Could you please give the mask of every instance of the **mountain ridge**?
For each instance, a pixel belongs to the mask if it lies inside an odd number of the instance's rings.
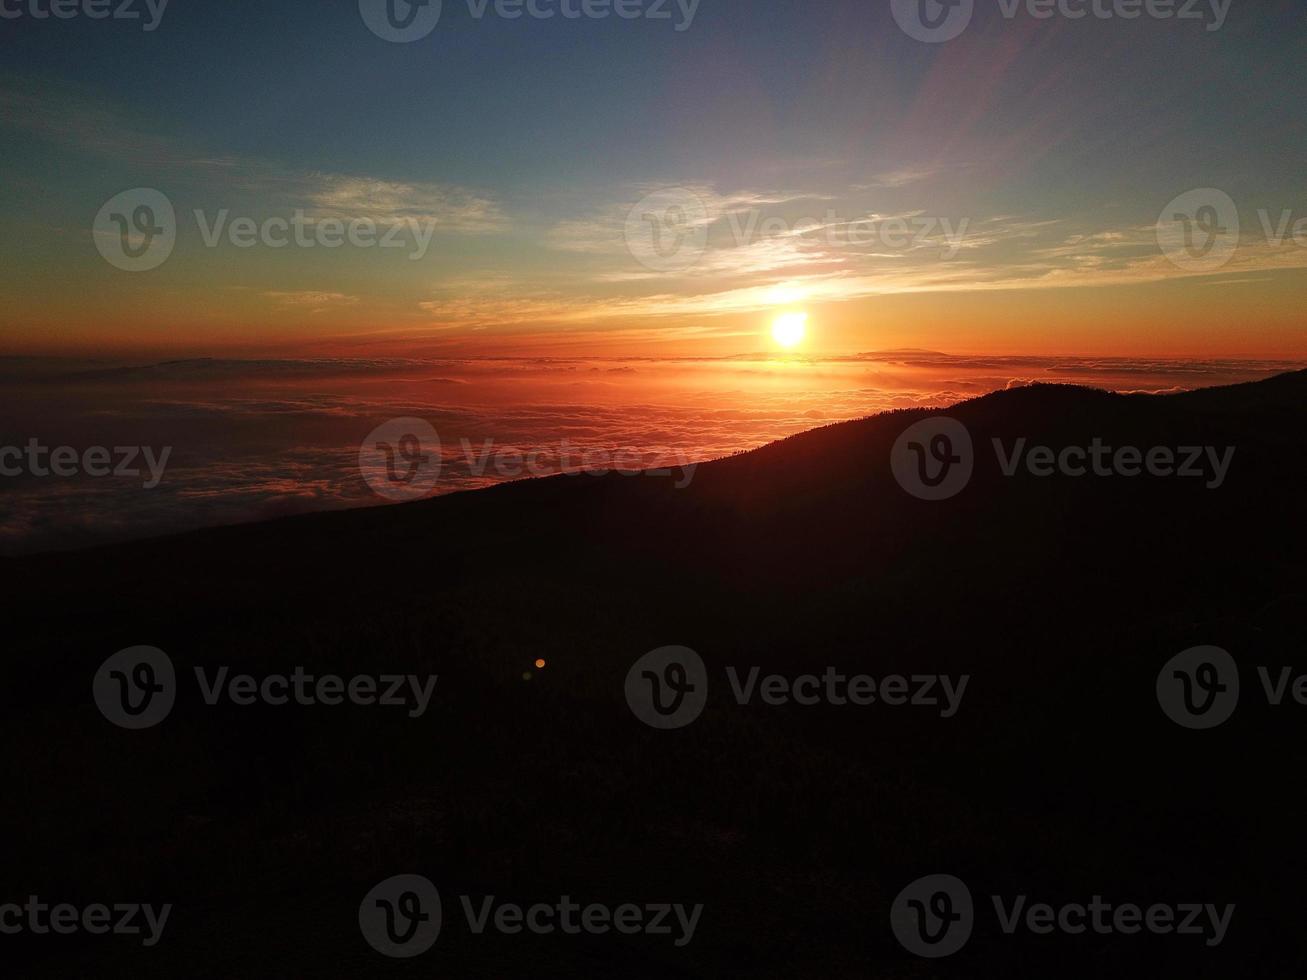
[[[1290,400],[1299,397],[1307,401],[1307,369],[1256,381],[1163,394],[1117,393],[1087,385],[1038,382],[1001,389],[944,407],[900,408],[808,429],[740,453],[691,463],[698,473],[744,459],[768,458],[782,451],[779,447],[794,447],[841,437],[854,438],[868,427],[889,424],[884,421],[908,416],[955,415],[964,419],[988,415],[991,408],[1027,412],[1110,404],[1124,398],[1141,403],[1173,399],[1176,407],[1192,405],[1217,409],[1258,405],[1290,407]],[[527,478],[493,486],[442,494],[406,504],[377,506],[283,516],[267,520],[195,529],[147,538],[48,553],[0,558],[0,564],[39,560],[49,554],[68,555],[126,549],[230,530],[235,534],[256,533],[252,528],[278,529],[304,523],[346,521],[349,515],[378,511],[408,514],[408,508],[433,506],[450,499],[501,492],[510,487],[538,486],[545,481],[577,479],[575,474],[555,474],[551,476]],[[586,479],[602,479],[585,474]]]
[[[1,567],[9,642],[0,707],[12,724],[0,780],[23,805],[0,810],[1,901],[32,894],[148,897],[177,903],[167,941],[148,951],[89,943],[55,958],[37,941],[13,949],[27,976],[264,976],[294,935],[300,973],[389,975],[356,932],[359,901],[380,879],[421,872],[448,894],[485,893],[528,904],[551,896],[703,902],[708,909],[695,943],[674,955],[652,944],[531,937],[493,945],[451,922],[439,941],[439,965],[483,975],[593,975],[596,962],[633,978],[803,975],[921,977],[922,963],[900,949],[887,925],[893,895],[919,876],[949,871],[983,895],[1238,902],[1235,924],[1219,950],[1167,937],[1084,937],[1026,943],[985,926],[939,976],[1294,976],[1301,965],[1284,939],[1298,930],[1300,879],[1285,857],[1307,817],[1295,778],[1272,780],[1248,760],[1269,759],[1286,775],[1307,765],[1299,715],[1258,701],[1257,666],[1302,663],[1307,538],[1299,502],[1307,475],[1304,374],[1208,393],[1140,397],[1067,387],[1007,389],[945,410],[968,426],[976,452],[972,480],[949,500],[918,500],[890,472],[890,449],[906,427],[941,410],[910,409],[826,427],[701,467],[687,488],[653,476],[551,477],[407,504],[222,528],[86,551],[15,559]],[[989,440],[1037,443],[1236,447],[1228,478],[1217,490],[1171,478],[1004,475]],[[375,707],[205,704],[192,679],[223,670],[250,675],[396,673],[439,677],[431,709],[420,718]],[[952,718],[914,708],[737,704],[725,670],[789,677],[804,673],[969,677],[965,700]],[[1248,696],[1219,732],[1186,732],[1162,714],[1156,695],[1159,671],[1178,652],[1201,644],[1223,647],[1243,671]],[[115,729],[91,700],[91,678],[109,655],[145,643],[167,653],[185,685],[169,718],[148,732]],[[695,649],[711,674],[703,717],[681,731],[656,731],[639,722],[622,695],[629,669],[645,653],[671,644]]]

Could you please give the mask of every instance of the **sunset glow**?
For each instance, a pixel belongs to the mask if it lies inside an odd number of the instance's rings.
[[[285,20],[262,6],[238,22],[219,5],[171,6],[156,31],[85,20],[5,19],[6,73],[0,80],[0,210],[6,229],[0,286],[9,427],[62,444],[174,445],[168,479],[132,498],[44,479],[9,484],[1,546],[28,547],[355,506],[378,499],[356,470],[359,440],[390,419],[420,418],[440,435],[431,493],[470,490],[578,465],[588,452],[617,472],[709,460],[870,412],[951,402],[1034,381],[1092,384],[1121,391],[1160,391],[1248,380],[1307,361],[1302,311],[1307,288],[1307,199],[1290,161],[1302,158],[1281,113],[1307,93],[1292,50],[1258,40],[1291,36],[1298,12],[1271,30],[1253,11],[1211,33],[1192,24],[1024,19],[1018,24],[978,9],[966,34],[943,44],[909,36],[887,3],[819,11],[704,5],[684,32],[616,17],[462,23],[435,5],[368,0],[386,26],[389,6],[427,22],[432,33],[407,44],[375,33],[356,3],[329,6],[295,26],[295,50],[322,54],[287,64],[247,38],[286,38]],[[1261,101],[1228,84],[1220,66],[1246,62],[1285,85]],[[1164,116],[1143,124],[1093,107],[1125,104],[1143,91]],[[390,440],[395,458],[374,460],[367,473],[426,464]],[[54,523],[44,511],[72,503],[77,519]],[[414,90],[458,93],[450,99],[396,98]],[[650,84],[630,66],[663,65]]]
[[[808,314],[801,312],[788,312],[777,316],[773,323],[772,330],[773,339],[783,348],[795,348],[805,339]]]
[[[1202,129],[1224,134],[1201,171],[1179,176],[1157,147],[1155,127],[1125,128],[1080,106],[1110,104],[1146,90],[1162,105],[1184,106],[1196,90],[1174,63],[1218,64],[1209,47],[1243,48],[1243,38],[1181,30],[1052,23],[1034,44],[1003,34],[1002,57],[964,58],[970,40],[933,47],[904,36],[882,3],[840,27],[788,8],[744,38],[724,10],[704,11],[692,34],[644,35],[612,17],[565,71],[569,59],[517,62],[493,29],[478,33],[460,59],[409,60],[418,48],[380,45],[349,4],[301,25],[304,49],[333,52],[331,61],[300,64],[289,83],[275,62],[220,43],[180,44],[188,71],[157,65],[135,84],[96,67],[122,38],[91,34],[70,47],[34,31],[11,34],[0,94],[0,129],[17,152],[4,161],[0,213],[19,234],[0,265],[6,347],[15,354],[126,357],[737,356],[778,316],[805,310],[820,327],[800,339],[792,319],[763,345],[834,357],[902,347],[970,354],[1270,357],[1307,355],[1299,311],[1307,284],[1307,249],[1299,227],[1307,201],[1265,134],[1287,134],[1275,108],[1297,97],[1252,103],[1219,85],[1202,97]],[[576,71],[604,79],[637,37],[679,66],[655,94],[623,79],[577,97]],[[437,100],[408,104],[387,92],[462,89],[474,68],[503,85],[529,71],[535,99],[473,87],[458,111]],[[1189,263],[1184,229],[1231,229],[1229,199],[1241,230],[1237,242]],[[152,189],[172,212],[155,237],[133,224],[141,205],[124,188]],[[811,78],[775,68],[774,49],[794,64],[839,64],[838,73]],[[1117,46],[1128,78],[1090,69],[1104,43]],[[1290,53],[1257,51],[1268,74],[1298,79]],[[226,29],[218,12],[189,12],[188,36]],[[1200,144],[1196,113],[1179,113],[1177,146]],[[158,242],[158,254],[114,263],[114,251]],[[634,111],[645,123],[619,147],[610,138]],[[371,64],[366,92],[343,65]],[[1215,203],[1184,196],[1204,186],[1221,189]],[[1158,229],[1159,216],[1180,211],[1191,221]],[[744,44],[728,68],[710,53]],[[194,126],[190,111],[202,103],[213,125]],[[283,104],[265,94],[315,92]],[[706,99],[691,79],[717,78]],[[531,24],[545,35],[576,24]],[[141,87],[173,97],[144,101]],[[561,116],[542,124],[543,105]]]

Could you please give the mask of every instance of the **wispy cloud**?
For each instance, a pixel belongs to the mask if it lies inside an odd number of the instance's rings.
[[[891,293],[1108,286],[1164,281],[1194,275],[1168,261],[1161,252],[1152,225],[1103,226],[1084,216],[1024,214],[933,214],[925,207],[891,210],[876,207],[876,189],[909,187],[938,173],[934,167],[889,172],[842,195],[743,189],[724,193],[704,185],[637,185],[583,217],[558,222],[543,238],[549,248],[586,255],[584,274],[572,274],[570,292],[541,296],[529,287],[517,291],[501,281],[494,294],[462,297],[458,302],[433,301],[422,307],[452,323],[465,313],[480,322],[566,321],[708,315],[750,312],[773,308],[778,301],[838,301]],[[680,231],[703,237],[702,254],[689,264],[663,270],[641,263],[626,238],[628,214],[642,195],[659,192],[691,201]],[[1288,239],[1276,244],[1248,235],[1222,275],[1307,267],[1307,251]]]
[[[935,166],[928,167],[903,168],[885,172],[875,175],[866,183],[855,185],[855,189],[882,188],[900,188],[925,181],[943,172],[943,168]]]
[[[303,208],[310,218],[369,219],[383,226],[409,221],[432,222],[441,234],[471,234],[501,231],[509,224],[498,202],[487,194],[454,184],[399,180],[367,175],[315,172],[287,168],[269,161],[206,152],[181,140],[149,131],[111,106],[68,92],[46,93],[10,87],[0,87],[0,124],[90,155],[130,162],[170,180],[187,179],[210,191],[248,198],[264,208]]]
[[[336,292],[310,291],[263,291],[264,296],[283,306],[299,308],[311,313],[321,313],[333,308],[358,305],[359,297]]]
[[[0,125],[97,157],[137,163],[179,193],[179,211],[193,198],[256,215],[303,210],[311,220],[366,219],[384,227],[419,221],[448,236],[504,236],[516,249],[487,257],[455,246],[444,251],[449,263],[414,262],[402,277],[369,286],[363,276],[351,280],[347,292],[317,275],[261,292],[277,308],[315,314],[341,310],[360,322],[368,315],[397,330],[480,331],[500,326],[582,325],[591,330],[622,331],[641,319],[671,327],[677,318],[708,318],[769,310],[780,304],[848,301],[895,293],[1021,290],[1128,285],[1182,279],[1225,283],[1279,270],[1307,268],[1307,251],[1289,236],[1273,242],[1247,221],[1239,248],[1225,268],[1200,276],[1175,266],[1160,251],[1153,227],[1115,207],[1098,212],[1032,206],[1029,212],[939,209],[939,200],[979,200],[937,194],[943,176],[952,181],[962,164],[924,164],[885,169],[842,185],[829,166],[807,171],[807,181],[777,176],[777,186],[729,186],[700,180],[641,182],[585,190],[522,213],[492,193],[460,185],[382,175],[311,171],[219,152],[155,133],[91,97],[0,86]],[[679,231],[703,240],[694,260],[669,268],[647,261],[631,238],[632,208],[651,194],[684,198]]]
[[[355,218],[369,218],[381,224],[392,224],[408,219],[435,222],[439,230],[446,232],[482,233],[503,230],[508,222],[497,203],[487,197],[457,186],[428,183],[415,183],[336,175],[306,175],[303,180],[303,194],[313,207],[316,215]]]

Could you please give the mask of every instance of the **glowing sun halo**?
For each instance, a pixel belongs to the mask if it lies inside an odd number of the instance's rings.
[[[772,329],[772,337],[781,347],[792,348],[801,343],[805,337],[808,314],[801,312],[787,312],[777,316],[773,322]]]

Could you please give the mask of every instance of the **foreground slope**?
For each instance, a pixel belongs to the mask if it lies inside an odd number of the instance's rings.
[[[700,467],[688,488],[656,476],[558,477],[394,507],[299,518],[2,564],[10,634],[5,709],[13,728],[5,762],[5,895],[173,901],[166,941],[149,950],[119,939],[20,937],[10,944],[32,975],[386,975],[396,970],[358,936],[357,904],[373,884],[395,873],[422,872],[446,892],[446,932],[417,968],[479,975],[796,976],[1168,975],[1291,976],[1298,879],[1286,862],[1304,813],[1296,791],[1307,708],[1266,705],[1255,668],[1299,663],[1307,576],[1300,502],[1307,471],[1307,372],[1251,384],[1168,396],[1121,395],[1063,386],[1020,387],[953,407],[975,445],[975,474],[950,500],[920,501],[896,482],[888,462],[897,436],[932,412],[900,412],[833,426]],[[887,927],[890,902],[907,881],[940,870],[963,877],[978,896],[1032,894],[1031,901],[1239,902],[1237,925],[1215,950],[1174,936],[1004,936],[987,910],[963,953],[929,965],[902,950]],[[205,705],[192,682],[159,727],[134,733],[109,725],[90,699],[91,676],[108,654],[141,643],[167,650],[181,674],[228,665],[233,672],[437,673],[437,694],[422,718],[383,708]],[[449,912],[462,892],[530,903],[566,894],[607,901],[704,903],[704,922],[688,947],[645,937],[475,936]],[[955,715],[881,707],[736,704],[726,669],[970,676],[965,703]],[[1004,445],[1235,448],[1222,484],[1191,478],[1004,475],[992,439]],[[1214,732],[1185,731],[1162,715],[1153,689],[1162,664],[1195,644],[1222,645],[1238,660],[1246,692],[1234,719]],[[709,666],[711,697],[701,719],[679,732],[647,729],[627,709],[622,683],[637,656],[668,643],[693,647]]]

